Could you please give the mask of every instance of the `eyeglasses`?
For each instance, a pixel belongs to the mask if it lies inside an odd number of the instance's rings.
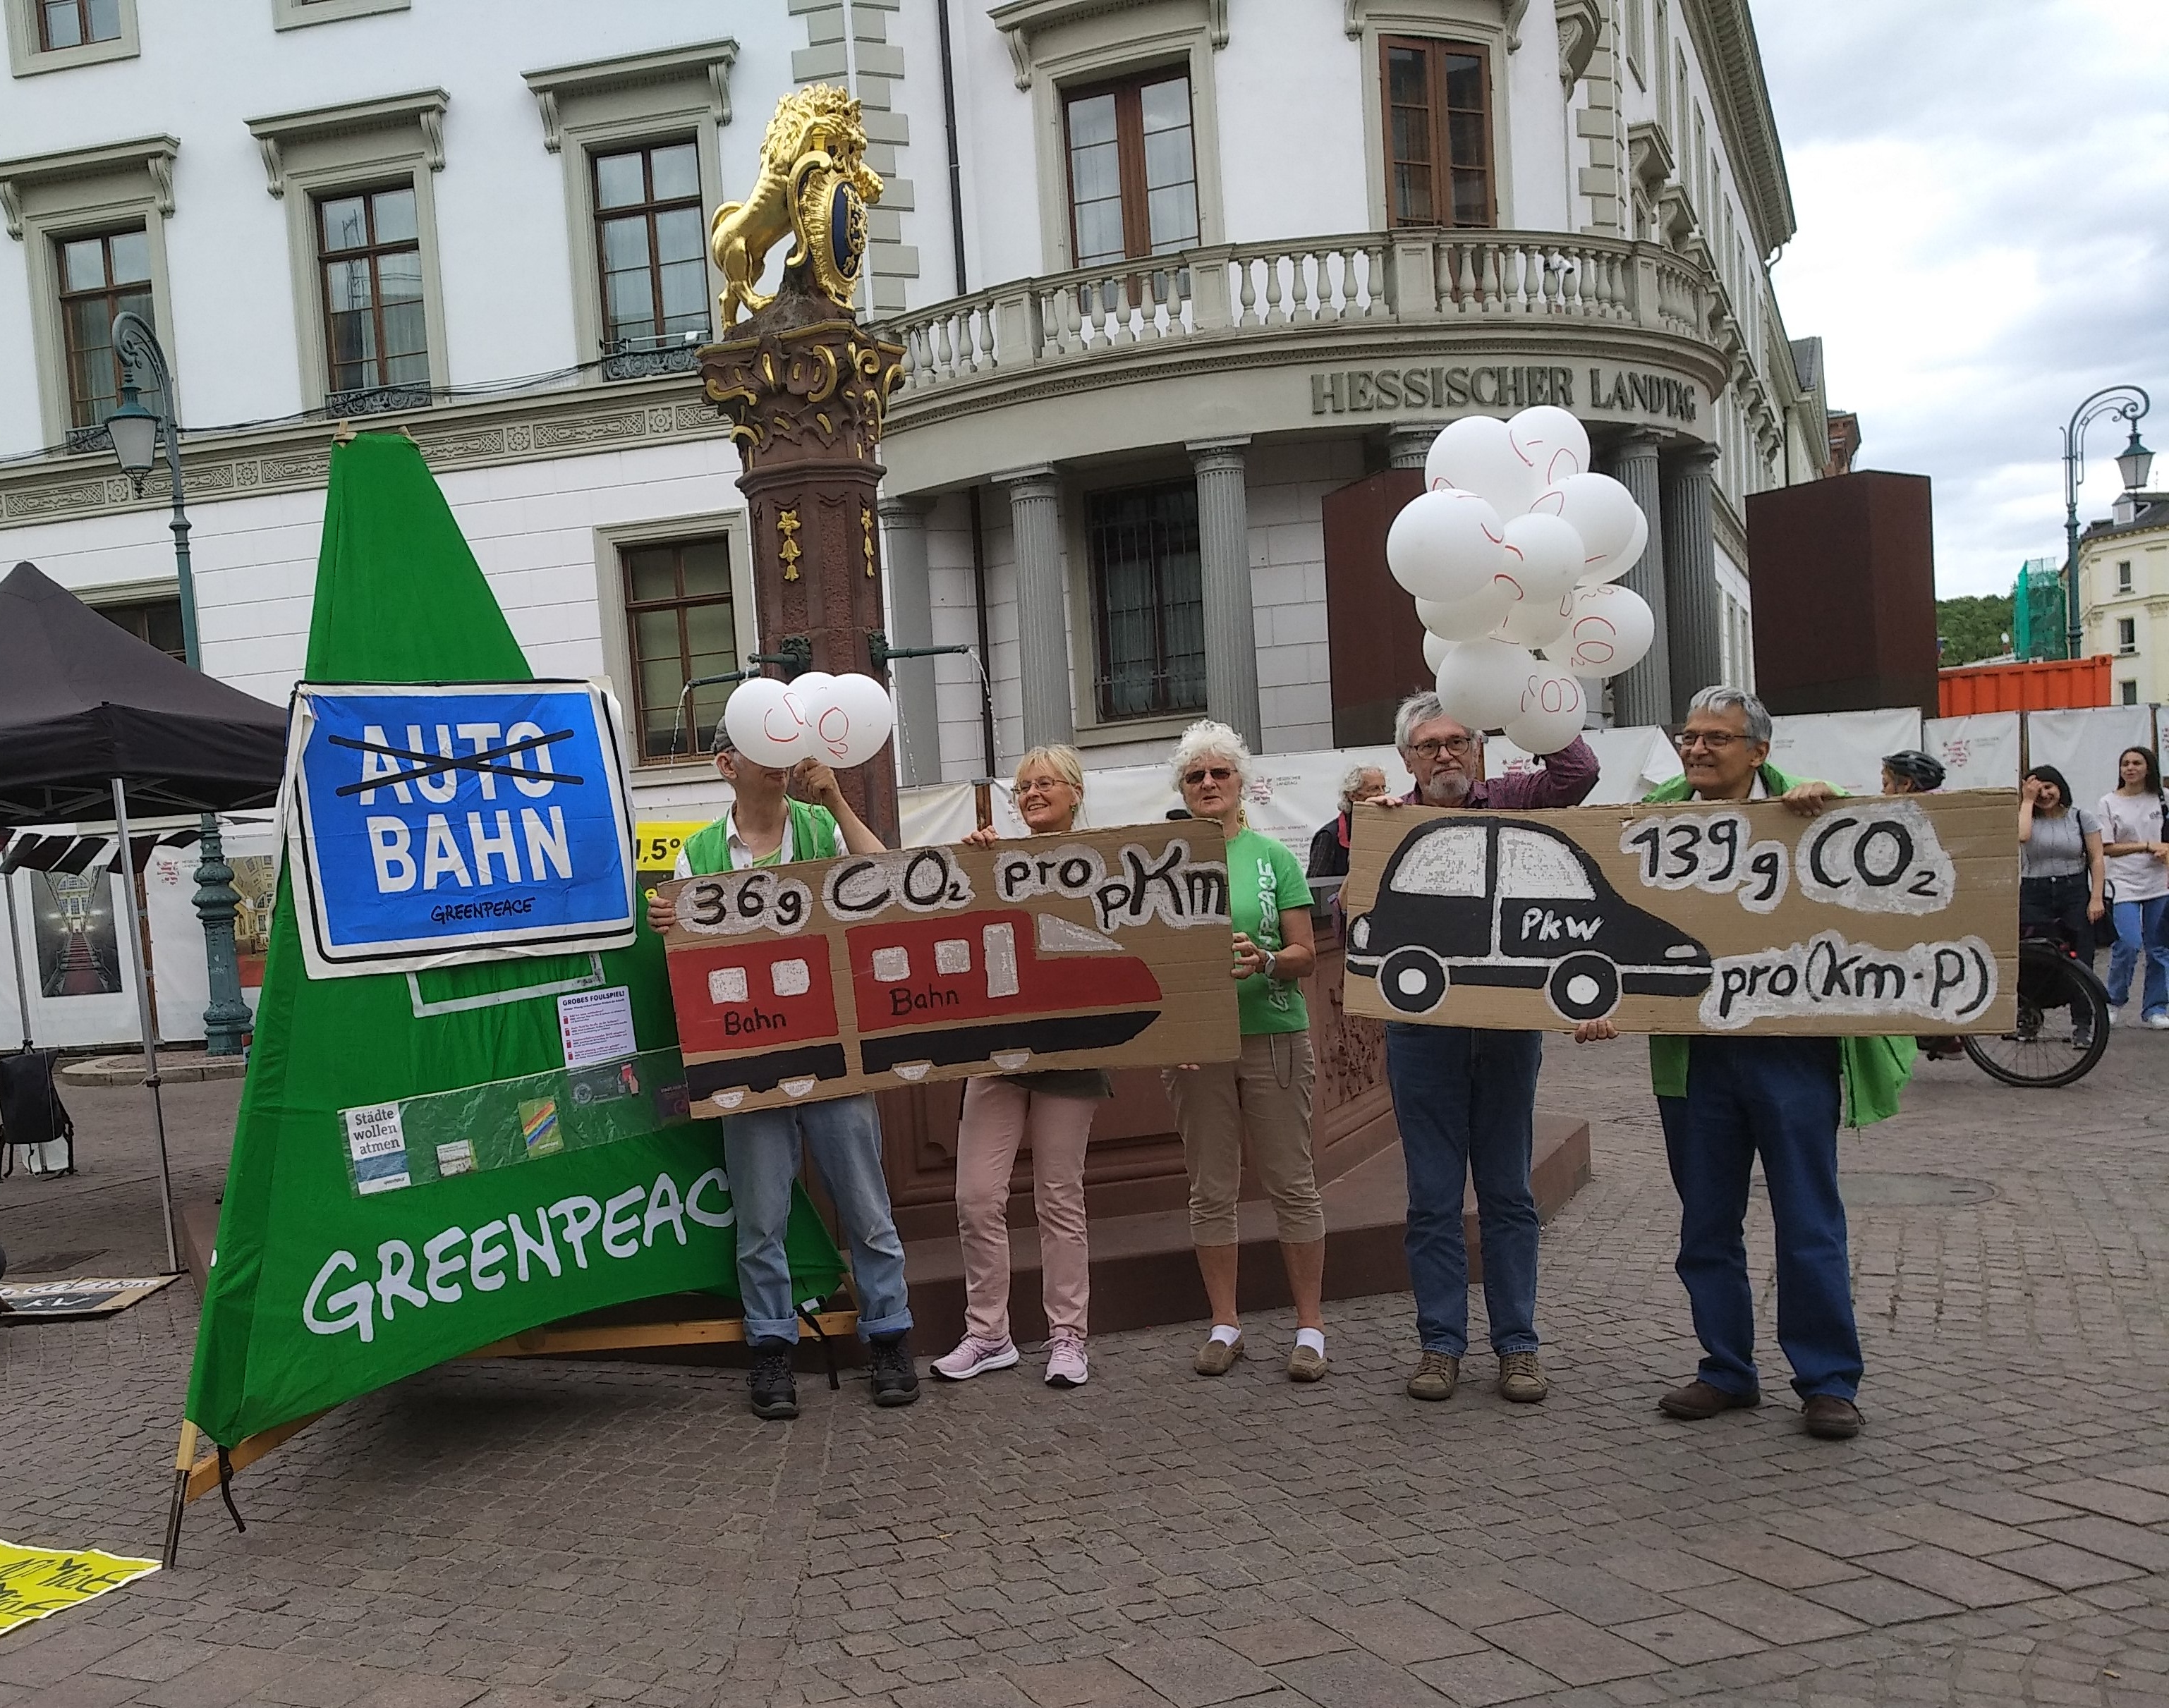
[[[1225,783],[1235,775],[1232,768],[1223,766],[1207,767],[1186,772],[1182,780],[1185,786],[1196,786],[1208,779],[1216,783]]]
[[[1414,743],[1410,750],[1413,754],[1427,759],[1435,758],[1442,752],[1452,757],[1462,757],[1472,751],[1475,744],[1473,737],[1463,736],[1436,740],[1428,740]]]
[[[1678,751],[1687,751],[1698,744],[1715,753],[1721,753],[1734,744],[1748,739],[1736,732],[1681,732],[1672,738]]]
[[[1031,795],[1050,795],[1058,788],[1069,785],[1062,780],[1049,778],[1036,778],[1019,780],[1015,786],[1015,795],[1020,799]]]

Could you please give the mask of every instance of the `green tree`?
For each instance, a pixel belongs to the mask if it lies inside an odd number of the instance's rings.
[[[1941,665],[1945,668],[1969,664],[2010,652],[2013,599],[2008,594],[1955,598],[1937,601],[1936,609]]]

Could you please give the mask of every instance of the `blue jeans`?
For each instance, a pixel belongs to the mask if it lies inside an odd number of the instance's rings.
[[[1404,1153],[1409,1193],[1405,1242],[1422,1349],[1461,1357],[1468,1345],[1468,1269],[1463,1225],[1464,1184],[1473,1177],[1478,1202],[1484,1288],[1492,1346],[1499,1354],[1537,1349],[1534,1323],[1539,1222],[1530,1182],[1533,1103],[1543,1046],[1539,1034],[1394,1023],[1387,1026],[1387,1067]]]
[[[776,1338],[795,1342],[799,1336],[785,1242],[793,1184],[800,1168],[802,1145],[810,1152],[839,1216],[850,1250],[859,1308],[860,1338],[898,1333],[910,1328],[902,1243],[895,1226],[881,1158],[881,1128],[873,1097],[865,1094],[723,1116],[724,1162],[736,1216],[737,1258],[745,1328],[749,1339]]]
[[[1776,1229],[1777,1339],[1794,1372],[1793,1386],[1799,1395],[1854,1398],[1863,1367],[1851,1296],[1845,1210],[1839,1193],[1836,1145],[1841,1101],[1839,1044],[1833,1039],[1698,1036],[1691,1040],[1687,1095],[1658,1099],[1672,1178],[1682,1205],[1680,1250],[1675,1268],[1688,1291],[1694,1328],[1705,1352],[1697,1376],[1712,1386],[1738,1395],[1760,1390],[1753,1350],[1756,1322],[1743,1234],[1753,1162],[1760,1153]]]
[[[2129,998],[2134,974],[2143,954],[2145,960],[2142,1012],[2145,1016],[2169,1011],[2169,896],[2140,901],[2116,901],[2112,912],[2116,939],[2110,956],[2108,982],[2108,999],[2113,1006],[2122,1008]]]

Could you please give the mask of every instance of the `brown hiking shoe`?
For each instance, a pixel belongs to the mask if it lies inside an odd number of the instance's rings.
[[[1239,1336],[1232,1343],[1208,1338],[1197,1352],[1194,1363],[1195,1370],[1202,1375],[1216,1376],[1225,1375],[1243,1354],[1243,1344]]]
[[[1442,1402],[1451,1398],[1458,1387],[1460,1359],[1452,1355],[1425,1349],[1420,1354],[1419,1364],[1406,1382],[1406,1391],[1410,1397],[1423,1401]]]
[[[1848,1439],[1857,1435],[1863,1426],[1861,1413],[1852,1402],[1833,1395],[1817,1395],[1808,1397],[1802,1407],[1804,1426],[1809,1435],[1825,1439]]]
[[[1759,1391],[1739,1393],[1720,1389],[1698,1379],[1664,1396],[1659,1402],[1660,1409],[1667,1415],[1681,1420],[1700,1421],[1729,1410],[1757,1407],[1762,1401]]]
[[[1496,1391],[1507,1401],[1521,1403],[1537,1403],[1546,1399],[1549,1386],[1542,1370],[1538,1355],[1533,1349],[1500,1354],[1499,1357],[1500,1371]]]

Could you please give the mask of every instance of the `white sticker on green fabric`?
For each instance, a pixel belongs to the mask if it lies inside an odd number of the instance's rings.
[[[471,1140],[461,1139],[436,1145],[435,1151],[440,1176],[446,1178],[475,1171],[477,1163]]]
[[[639,1053],[627,987],[610,987],[598,990],[568,992],[557,997],[557,1009],[565,1065],[569,1071],[618,1060]]]
[[[397,1102],[342,1110],[342,1114],[357,1190],[365,1195],[410,1185],[400,1106]]]

